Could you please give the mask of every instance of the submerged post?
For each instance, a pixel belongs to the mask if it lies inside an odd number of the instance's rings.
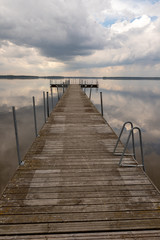
[[[47,91],[47,115],[49,118],[49,93]]]
[[[33,105],[34,119],[35,131],[35,135],[37,138],[38,134],[37,129],[37,125],[36,112],[35,102],[35,98],[33,95]]]
[[[101,104],[101,113],[103,117],[103,105],[102,92],[100,92],[100,96]]]
[[[43,90],[43,98],[44,112],[44,122],[46,122],[46,109],[45,96],[45,92]]]
[[[13,105],[12,110],[13,114],[14,126],[15,130],[16,142],[17,153],[18,161],[19,165],[21,165],[22,161],[21,162],[20,151],[19,145],[18,132],[17,126],[16,115],[15,108]]]

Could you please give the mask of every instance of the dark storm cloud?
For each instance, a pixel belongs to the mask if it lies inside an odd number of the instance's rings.
[[[22,45],[37,48],[43,56],[64,60],[70,59],[75,56],[80,55],[82,56],[89,55],[95,50],[103,49],[106,43],[106,33],[102,32],[102,26],[101,26],[88,17],[86,9],[80,0],[78,1],[73,0],[67,1],[62,0],[56,1],[57,0],[35,1],[22,1],[18,0],[14,1],[10,0],[1,1],[2,7],[0,11],[0,40],[8,40],[18,45]]]

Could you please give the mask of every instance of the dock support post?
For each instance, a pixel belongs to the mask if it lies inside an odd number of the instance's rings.
[[[47,91],[47,117],[49,117],[49,93]]]
[[[51,101],[52,111],[53,109],[53,91],[51,86]]]
[[[91,86],[90,91],[89,99],[91,99],[92,88],[92,84]]]
[[[35,102],[35,98],[33,95],[33,105],[34,119],[35,131],[35,135],[37,138],[38,134],[37,129],[37,125],[36,112]]]
[[[102,92],[100,92],[100,96],[101,104],[101,113],[103,117],[103,105]]]
[[[59,93],[58,84],[57,86],[57,90],[58,102],[60,99]]]
[[[16,115],[15,108],[13,105],[12,110],[13,114],[14,126],[15,129],[16,143],[17,152],[18,162],[20,166],[22,162],[21,160],[20,151],[19,145],[18,132],[17,126]]]
[[[64,81],[63,83],[63,95],[64,93]]]
[[[43,98],[44,112],[44,122],[46,122],[46,107],[45,96],[45,92],[43,90]]]

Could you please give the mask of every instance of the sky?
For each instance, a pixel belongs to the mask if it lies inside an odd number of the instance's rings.
[[[17,74],[47,76],[53,75],[60,76],[87,76],[104,77],[123,76],[160,77],[160,0],[44,0],[0,0],[0,74]]]

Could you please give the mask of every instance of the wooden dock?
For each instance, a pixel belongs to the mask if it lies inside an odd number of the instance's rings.
[[[119,157],[112,154],[117,138],[115,134],[78,85],[70,85],[41,130],[24,159],[24,165],[19,167],[3,193],[0,203],[0,239],[19,239],[51,240],[56,239],[67,240],[124,239],[131,240],[136,239],[143,240],[160,239],[160,194],[143,171],[137,167],[118,167]],[[131,157],[126,157],[124,162],[131,163],[134,161]]]
[[[98,83],[88,84],[90,83],[79,83],[80,87],[83,88],[98,88],[99,87]],[[50,87],[55,88],[64,88],[62,87],[67,88],[68,86],[68,84],[66,83],[62,84],[64,83],[58,83],[60,84],[56,83],[52,83],[51,85],[50,83]]]

